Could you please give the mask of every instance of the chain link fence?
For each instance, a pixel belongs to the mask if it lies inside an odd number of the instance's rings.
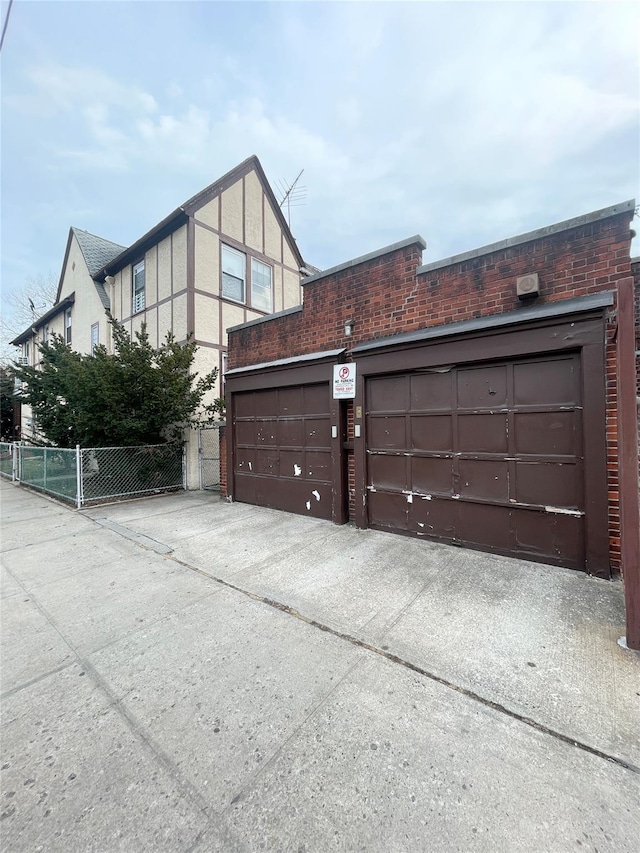
[[[72,502],[79,508],[90,504],[181,489],[185,487],[182,445],[169,444],[128,447],[63,449],[38,447],[15,443],[0,443],[0,475],[52,495]]]
[[[14,480],[17,479],[15,468],[17,457],[15,449],[17,445],[12,443],[0,442],[0,476]]]

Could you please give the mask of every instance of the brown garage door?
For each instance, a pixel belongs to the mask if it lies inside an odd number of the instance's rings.
[[[370,526],[427,536],[459,544],[576,568],[584,568],[584,517],[581,385],[579,354],[438,368],[428,371],[369,378],[366,386],[368,517]]]
[[[240,501],[327,519],[332,517],[330,404],[329,385],[325,383],[242,392],[234,395],[234,498]]]

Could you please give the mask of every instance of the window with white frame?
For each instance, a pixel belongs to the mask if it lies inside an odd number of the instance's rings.
[[[272,267],[260,261],[226,245],[222,245],[222,271],[221,296],[243,304],[258,311],[269,313],[273,310],[272,283]]]
[[[133,265],[133,288],[132,313],[135,314],[144,310],[145,306],[145,262],[142,260]]]
[[[95,350],[99,343],[99,323],[94,323],[91,327],[91,355],[94,355]]]
[[[245,284],[246,274],[246,256],[242,253],[228,246],[222,245],[222,295],[235,301],[244,303],[246,290]]]
[[[272,272],[271,267],[253,258],[251,260],[251,306],[256,309],[269,313],[272,311]]]
[[[49,326],[47,325],[43,328],[42,333],[42,340],[44,344],[48,344],[49,340]]]
[[[225,381],[225,377],[227,369],[227,359],[228,355],[227,352],[221,352],[221,385],[220,383],[221,390],[221,396],[224,396]]]
[[[66,308],[64,315],[64,339],[66,344],[70,345],[72,341],[72,315],[71,308]]]

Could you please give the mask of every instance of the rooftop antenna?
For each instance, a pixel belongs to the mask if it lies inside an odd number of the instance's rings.
[[[281,197],[279,201],[279,206],[285,213],[288,225],[291,227],[291,208],[304,205],[306,197],[306,187],[297,185],[304,171],[303,168],[295,179],[290,185],[283,181],[280,181],[277,186],[278,191]]]
[[[45,304],[41,306],[36,306],[33,301],[29,296],[28,301],[30,310],[34,319],[35,319],[38,312],[46,308],[48,306]]]

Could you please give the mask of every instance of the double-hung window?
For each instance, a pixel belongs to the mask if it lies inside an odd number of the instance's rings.
[[[244,304],[253,309],[267,313],[272,312],[272,267],[254,258],[249,258],[243,253],[226,245],[222,245],[222,276],[221,293],[223,297]]]
[[[246,256],[242,253],[223,244],[222,249],[222,296],[244,304],[246,291],[245,281],[246,277]]]
[[[271,267],[253,258],[251,260],[251,306],[256,309],[269,313],[272,311],[272,294]]]
[[[64,315],[64,339],[66,344],[70,345],[72,341],[72,315],[71,308],[66,308]]]
[[[145,306],[145,263],[143,260],[133,265],[133,287],[132,314],[138,313],[144,310]]]
[[[91,355],[94,355],[96,347],[99,345],[99,322],[91,325]]]

